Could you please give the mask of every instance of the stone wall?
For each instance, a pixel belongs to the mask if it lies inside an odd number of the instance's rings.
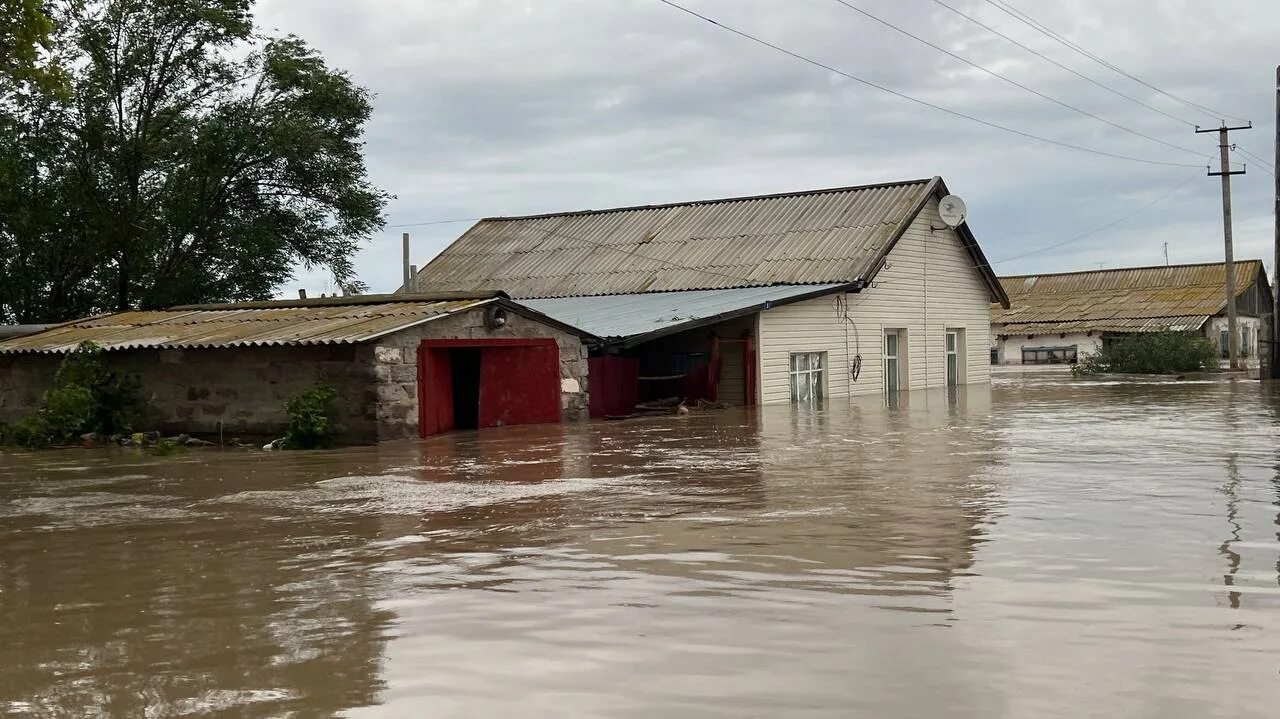
[[[556,339],[560,360],[562,420],[573,421],[587,419],[587,352],[578,337],[509,312],[507,325],[497,331],[486,328],[484,306],[411,328],[366,345],[299,346],[187,350],[132,350],[107,352],[106,356],[113,366],[139,378],[146,411],[138,429],[231,438],[279,438],[287,424],[284,405],[291,396],[322,383],[338,390],[343,439],[354,442],[418,437],[417,349],[422,339],[477,339],[531,337]],[[0,355],[0,422],[14,422],[31,412],[51,385],[62,355]]]
[[[498,330],[489,329],[485,324],[486,308],[482,307],[420,325],[379,340],[369,348],[376,379],[376,405],[374,410],[380,439],[418,437],[417,350],[422,339],[552,338],[556,340],[560,361],[562,421],[580,421],[588,418],[587,369],[587,349],[578,337],[511,312],[506,325]]]
[[[372,371],[369,363],[358,361],[360,347],[335,345],[311,347],[275,347],[185,350],[135,350],[106,353],[110,365],[139,379],[143,413],[137,429],[237,438],[279,438],[288,421],[283,406],[291,396],[322,383],[332,386],[339,392],[340,423],[344,437],[351,441],[372,441],[375,437],[372,390]],[[21,355],[0,358],[0,421],[12,422],[30,413],[50,386],[61,356]]]

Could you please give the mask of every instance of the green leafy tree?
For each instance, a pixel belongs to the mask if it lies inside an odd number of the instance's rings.
[[[361,243],[380,227],[387,195],[368,182],[360,138],[371,111],[370,95],[294,36],[268,37],[255,33],[249,0],[67,0],[50,3],[51,41],[68,71],[66,93],[35,90],[0,101],[0,132],[12,140],[0,148],[0,321],[56,321],[96,313],[188,303],[266,298],[291,277],[294,265],[328,268],[341,286],[359,290],[351,260]]]
[[[49,63],[49,39],[54,29],[53,20],[45,13],[42,0],[0,0],[0,90],[12,91],[32,82],[46,89],[55,89],[60,78],[57,68]]]

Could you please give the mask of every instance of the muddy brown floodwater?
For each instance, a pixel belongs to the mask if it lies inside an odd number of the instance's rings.
[[[19,716],[680,717],[1269,717],[1280,713],[1280,395],[1253,382],[1099,382],[1035,373],[1006,375],[957,395],[917,394],[901,407],[839,401],[818,412],[773,408],[590,425],[511,428],[357,449],[313,453],[203,452],[172,459],[82,451],[0,455],[0,712]]]

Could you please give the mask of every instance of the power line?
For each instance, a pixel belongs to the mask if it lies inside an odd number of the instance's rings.
[[[450,224],[469,222],[475,222],[484,218],[459,218],[461,219],[441,220],[393,225],[386,226],[389,229],[402,228],[433,225]]]
[[[1183,180],[1177,185],[1157,198],[1137,209],[1115,220],[1089,231],[1066,240],[1042,247],[1032,251],[995,260],[992,262],[1006,262],[1038,254],[1070,244],[1097,234],[1136,216],[1165,200],[1191,181],[1200,176],[1199,171]]]
[[[1259,163],[1258,168],[1275,178],[1274,172],[1269,168],[1267,166],[1268,161],[1261,158],[1236,143],[1233,149],[1239,153]]]
[[[1002,38],[1014,45],[1080,78],[1100,88],[1174,121],[1193,127],[1197,126],[1194,121],[1179,117],[1105,84],[1066,65],[1052,58],[967,14],[942,0],[933,0],[936,4]]]
[[[1092,154],[1146,164],[1176,167],[1200,167],[1195,165],[1146,159],[1104,151],[1056,140],[1013,128],[926,101],[852,74],[782,47],[706,16],[669,0],[657,0],[668,6],[746,39],[801,61],[867,86],[920,105],[989,127],[1048,144]]]
[[[1074,51],[1113,71],[1150,89],[1187,106],[1217,117],[1245,122],[1242,118],[1220,112],[1186,99],[1163,89],[1124,70],[1066,38],[1029,15],[1006,2],[999,0],[986,0],[987,3]]]
[[[1009,77],[970,60],[875,15],[844,0],[834,0],[839,4],[848,9],[949,56],[978,70],[1053,103],[1084,116],[1091,118],[1128,133],[1165,146],[1174,149],[1201,157],[1207,157],[1207,154],[1168,142],[1102,117],[1032,88]]]

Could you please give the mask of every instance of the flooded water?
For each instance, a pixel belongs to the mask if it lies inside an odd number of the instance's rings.
[[[1275,717],[1280,710],[1280,393],[1251,382],[1085,382],[1054,374],[1017,374],[954,396],[916,394],[900,407],[840,400],[817,412],[778,408],[576,426],[511,428],[360,449],[315,453],[206,452],[171,459],[82,451],[0,456],[0,712],[18,716],[679,717]]]

